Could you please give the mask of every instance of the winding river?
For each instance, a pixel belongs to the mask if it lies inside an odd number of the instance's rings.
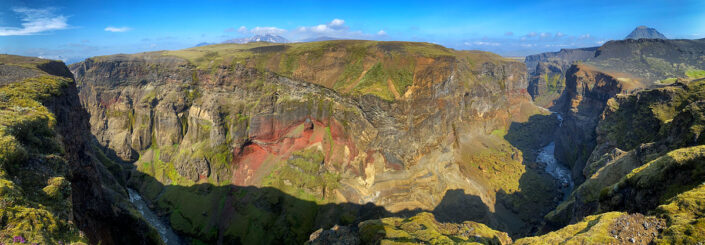
[[[161,219],[155,214],[151,211],[145,202],[139,194],[135,190],[128,188],[128,192],[130,200],[130,202],[134,204],[145,219],[145,220],[157,230],[161,238],[166,245],[180,245],[181,243],[179,238],[169,225],[163,223]]]
[[[545,164],[545,172],[546,172],[553,177],[558,180],[560,185],[559,188],[564,194],[563,199],[567,198],[572,190],[574,185],[571,175],[571,171],[566,167],[563,164],[559,163],[555,157],[555,142],[552,141],[547,145],[540,149],[537,156],[536,161],[537,162]],[[557,113],[554,113],[557,117],[559,121],[559,127],[562,127],[563,119],[561,115]]]

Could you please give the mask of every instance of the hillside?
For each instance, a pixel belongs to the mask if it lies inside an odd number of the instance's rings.
[[[317,228],[328,228],[334,224],[355,224],[366,219],[429,211],[445,222],[472,220],[519,235],[528,233],[557,202],[553,198],[560,195],[553,178],[535,165],[536,152],[559,121],[531,103],[526,90],[525,68],[521,63],[484,52],[457,51],[426,43],[359,41],[340,40],[309,43],[277,44],[261,43],[212,45],[176,51],[97,57],[70,66],[80,85],[82,103],[91,115],[92,130],[98,141],[117,159],[136,166],[129,183],[170,220],[174,228],[194,241],[241,241],[254,238],[247,235],[282,230],[264,241],[303,242]],[[271,199],[270,204],[251,206]]]
[[[489,244],[584,243],[691,244],[702,240],[700,196],[703,182],[703,108],[705,81],[691,70],[699,66],[700,41],[640,39],[615,42],[597,49],[595,58],[567,67],[564,87],[550,112],[532,104],[526,70],[522,63],[486,52],[458,51],[427,43],[361,41],[344,40],[285,44],[260,43],[211,45],[182,50],[94,57],[66,68],[61,62],[15,56],[0,56],[1,164],[3,241],[20,238],[38,243],[165,244],[233,243],[286,244],[344,242],[348,244],[399,243],[476,243]],[[631,56],[636,52],[651,58],[683,63],[691,72],[678,67],[663,71]],[[605,65],[616,59],[625,61],[618,66]],[[671,82],[652,79],[674,76]]]
[[[127,199],[127,193],[120,180],[111,174],[117,167],[114,163],[100,160],[101,152],[92,149],[88,116],[81,107],[72,74],[62,62],[10,55],[0,55],[0,144],[0,215],[1,219],[0,242],[7,244],[21,242],[39,244],[81,244],[86,243],[119,244],[155,244],[160,242],[156,231],[148,226]],[[117,232],[125,234],[116,237]]]

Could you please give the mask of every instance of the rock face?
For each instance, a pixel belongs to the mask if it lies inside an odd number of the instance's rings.
[[[313,230],[362,219],[369,213],[361,204],[369,203],[393,213],[428,209],[445,221],[475,220],[519,234],[526,233],[551,206],[555,193],[553,178],[534,169],[524,167],[522,153],[530,154],[537,149],[515,147],[508,139],[519,138],[509,125],[528,121],[530,115],[544,113],[530,103],[524,65],[484,52],[456,51],[425,43],[349,41],[329,41],[315,43],[279,44],[214,45],[178,51],[90,58],[70,67],[79,82],[81,100],[91,116],[92,131],[100,143],[119,160],[136,165],[130,183],[168,217],[176,230],[194,239],[205,241],[242,241],[253,234],[271,233],[271,226],[298,227],[291,233],[272,233],[269,241],[305,241]],[[281,196],[263,188],[273,187],[285,194],[284,203],[310,206],[310,212],[292,213],[281,207],[250,206],[265,200],[263,196]],[[540,187],[520,193],[520,180],[527,181],[526,176]],[[541,211],[518,216],[512,211],[532,206]],[[184,203],[187,196],[203,200],[203,206]],[[314,204],[343,203],[354,209]],[[298,220],[277,221],[293,214]],[[252,227],[247,232],[237,227]]]
[[[94,150],[91,142],[88,115],[81,107],[73,78],[64,63],[33,58],[7,55],[1,55],[0,60],[3,80],[0,90],[0,178],[2,184],[2,205],[0,211],[2,218],[2,241],[8,243],[16,240],[46,244],[81,242],[108,244],[152,244],[160,242],[156,232],[145,223],[127,200],[127,193],[120,183],[125,181],[113,176],[112,171],[119,172],[120,166],[108,161],[101,161],[102,152]]]
[[[549,108],[553,106],[565,87],[565,79],[566,72],[571,65],[576,62],[585,61],[595,56],[595,52],[598,47],[590,47],[592,48],[569,49],[562,49],[558,52],[550,52],[534,55],[527,56],[524,61],[527,67],[529,77],[527,90],[536,104],[543,107]]]
[[[573,66],[567,71],[566,88],[555,107],[563,116],[564,120],[556,139],[556,157],[562,161],[571,164],[574,178],[579,185],[567,199],[546,216],[547,225],[556,228],[571,223],[594,219],[591,215],[611,211],[658,214],[657,218],[665,219],[668,233],[652,235],[659,238],[655,242],[694,241],[694,237],[680,229],[684,221],[674,216],[685,215],[693,222],[698,222],[699,216],[686,211],[675,211],[673,207],[682,205],[685,199],[692,201],[690,192],[699,192],[698,186],[704,179],[699,168],[702,161],[701,121],[703,93],[703,81],[700,72],[703,68],[703,59],[696,58],[704,49],[700,40],[652,40],[642,39],[611,42],[598,49],[595,58]],[[563,235],[557,237],[546,235],[540,239],[559,239],[585,237],[581,235]],[[589,232],[594,239],[609,238],[606,231]],[[569,226],[561,229],[561,233],[570,231]],[[675,195],[685,191],[681,200]],[[633,237],[636,243],[644,237]]]
[[[629,35],[624,38],[626,39],[668,39],[668,38],[656,30],[656,29],[645,26],[639,26],[633,30]]]
[[[584,62],[570,67],[566,73],[566,87],[553,109],[565,115],[564,126],[558,134],[556,145],[557,159],[573,167],[573,176],[578,182],[587,177],[582,174],[588,159],[596,144],[596,136],[595,129],[608,100],[618,94],[634,92],[644,89],[673,83],[677,78],[692,79],[697,79],[705,76],[705,64],[701,57],[705,51],[705,43],[701,40],[671,40],[642,39],[638,40],[610,41],[596,51],[595,57]]]

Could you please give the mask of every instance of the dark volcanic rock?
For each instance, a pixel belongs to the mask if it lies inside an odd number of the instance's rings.
[[[644,26],[640,26],[636,28],[629,34],[629,35],[624,38],[626,39],[668,39],[668,38],[656,30],[656,29]]]

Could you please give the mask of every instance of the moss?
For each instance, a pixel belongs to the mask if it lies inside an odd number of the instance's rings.
[[[619,241],[610,234],[609,229],[618,217],[625,215],[625,213],[619,212],[610,212],[608,213],[584,217],[580,222],[566,226],[556,231],[551,232],[544,235],[533,237],[529,237],[518,239],[514,244],[611,244],[617,244]]]
[[[65,179],[67,162],[61,157],[63,150],[57,139],[54,130],[56,123],[55,116],[43,104],[62,94],[62,90],[74,81],[68,78],[45,75],[11,83],[0,87],[0,228],[0,243],[10,243],[13,236],[21,236],[30,243],[53,244],[60,242],[82,242],[86,241],[73,224],[69,222],[69,215],[72,211],[69,197],[71,193],[70,183]]]
[[[702,198],[705,197],[705,184],[701,184],[695,188],[680,194],[669,200],[668,203],[660,206],[656,209],[655,213],[666,220],[668,226],[664,230],[659,238],[656,242],[658,244],[696,244],[697,242],[705,240],[705,200]]]
[[[629,208],[636,209],[643,209],[652,208],[664,202],[684,190],[691,188],[705,180],[705,167],[702,163],[705,158],[705,145],[690,147],[675,150],[668,153],[635,169],[625,176],[617,183],[609,187],[609,192],[600,197],[603,208],[616,208],[625,205]],[[641,196],[638,202],[633,199],[636,194]],[[614,200],[623,200],[624,204],[620,202],[615,203]],[[626,194],[630,196],[623,196]]]
[[[693,79],[705,78],[705,72],[704,70],[696,69],[690,69],[686,71],[685,75],[690,78]]]
[[[326,171],[324,167],[324,154],[316,148],[312,148],[294,152],[286,162],[282,163],[261,181],[263,186],[267,186],[274,187],[286,193],[304,200],[315,201],[322,203],[334,198],[333,193],[339,184],[340,177],[338,173]]]
[[[485,225],[479,223],[468,221],[461,224],[445,223],[438,222],[431,213],[423,212],[408,218],[386,218],[361,222],[358,226],[361,239],[364,244],[394,244],[399,243],[416,244],[420,243],[427,244],[467,244],[471,243],[488,244],[511,244],[511,239],[506,233],[493,230]]]

